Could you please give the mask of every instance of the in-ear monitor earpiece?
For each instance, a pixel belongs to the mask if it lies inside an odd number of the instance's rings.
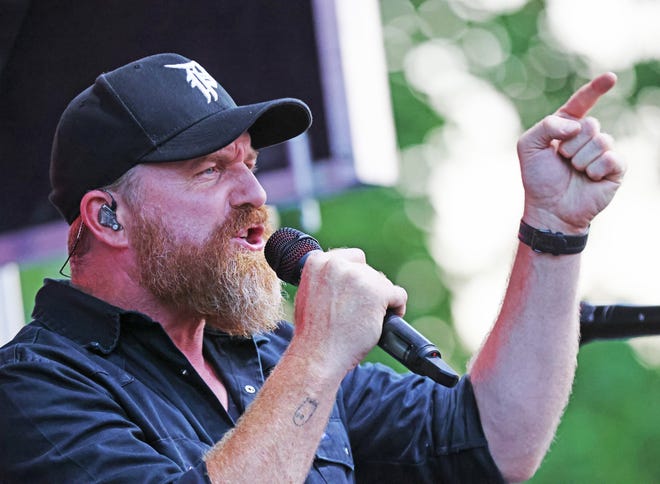
[[[116,218],[116,214],[107,204],[103,204],[100,209],[98,218],[99,222],[102,226],[110,227],[114,231],[118,231],[122,229],[122,226],[118,222]]]
[[[102,190],[110,196],[111,200],[111,207],[104,203],[101,207],[98,214],[98,218],[99,224],[106,227],[110,227],[114,231],[118,231],[123,228],[121,224],[117,221],[116,214],[117,203],[111,193],[106,190]]]

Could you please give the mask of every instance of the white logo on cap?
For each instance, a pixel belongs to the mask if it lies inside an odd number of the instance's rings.
[[[198,88],[207,99],[207,103],[211,103],[211,96],[215,102],[218,100],[218,95],[216,91],[218,84],[212,76],[200,65],[194,61],[189,61],[191,62],[181,64],[169,65],[163,66],[168,68],[183,69],[186,71],[187,75],[186,79],[192,88]]]

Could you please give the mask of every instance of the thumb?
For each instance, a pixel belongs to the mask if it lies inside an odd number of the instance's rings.
[[[577,121],[556,115],[549,115],[531,128],[520,138],[519,144],[519,150],[525,151],[528,149],[537,150],[541,150],[550,146],[553,140],[566,140],[574,136],[580,132],[581,128],[581,124]]]

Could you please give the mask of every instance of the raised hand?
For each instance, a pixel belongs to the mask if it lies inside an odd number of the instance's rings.
[[[570,234],[584,233],[592,220],[612,199],[622,180],[625,170],[625,163],[613,150],[613,139],[608,134],[600,132],[600,125],[596,119],[585,116],[601,97],[616,84],[616,76],[612,73],[606,73],[597,77],[577,90],[557,112],[546,117],[522,135],[518,143],[518,151],[525,194],[525,210],[522,218],[529,224],[540,229],[549,229]]]

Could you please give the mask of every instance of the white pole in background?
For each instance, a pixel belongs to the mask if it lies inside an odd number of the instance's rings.
[[[25,323],[23,303],[20,282],[19,264],[11,262],[4,265],[0,265],[0,345],[4,344],[13,338],[16,333],[22,328]]]

